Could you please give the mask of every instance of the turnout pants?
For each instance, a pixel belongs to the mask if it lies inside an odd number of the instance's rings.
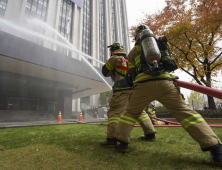
[[[124,108],[126,104],[128,98],[132,91],[133,90],[125,90],[121,91],[116,91],[113,95],[110,101],[109,106],[110,104],[110,109],[109,109],[107,114],[108,116],[108,125],[107,134],[107,138],[116,138],[117,136],[117,129],[119,122],[120,117],[123,113]],[[138,115],[137,121],[138,121],[143,129],[144,133],[145,134],[154,133],[155,131],[155,130],[151,121],[147,113],[142,109]]]
[[[141,83],[136,83],[133,87],[133,91],[130,95],[122,116],[121,116],[117,131],[117,138],[121,141],[129,143],[130,139],[130,135],[133,128],[132,122],[137,120],[140,115],[141,111],[152,101],[157,100],[163,104],[166,109],[170,111],[176,119],[180,122],[183,127],[189,134],[193,139],[199,143],[202,150],[217,144],[221,142],[217,136],[212,130],[202,117],[202,116],[193,110],[188,107],[183,98],[177,86],[173,81],[163,80],[157,81],[149,81]]]

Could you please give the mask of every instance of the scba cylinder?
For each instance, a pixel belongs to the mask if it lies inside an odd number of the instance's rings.
[[[148,29],[146,29],[140,33],[140,37],[141,45],[144,55],[144,56],[146,60],[149,64],[153,64],[157,61],[161,59],[161,53],[158,47],[157,43],[155,39],[152,31]]]

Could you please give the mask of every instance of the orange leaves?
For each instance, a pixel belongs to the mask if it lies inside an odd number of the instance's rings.
[[[222,68],[222,56],[218,56],[221,50],[222,49],[218,47],[218,43],[222,37],[222,1],[216,0],[166,0],[167,6],[163,10],[151,15],[146,14],[145,17],[140,20],[140,24],[147,24],[156,36],[167,36],[171,48],[172,56],[175,60],[180,68],[184,68],[185,70],[190,72],[195,77],[200,79],[200,76],[205,76],[206,82],[209,82],[211,79],[211,75],[215,76],[218,70]],[[131,34],[132,36],[137,25],[130,28]]]

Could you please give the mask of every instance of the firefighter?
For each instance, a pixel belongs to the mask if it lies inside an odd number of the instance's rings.
[[[175,78],[170,72],[176,70],[177,66],[170,56],[169,54],[166,37],[160,37],[157,39],[150,29],[145,25],[141,25],[136,28],[134,36],[136,42],[134,47],[130,52],[128,56],[128,61],[129,72],[135,81],[134,82],[133,90],[129,97],[125,108],[121,117],[120,118],[117,130],[117,137],[120,142],[117,146],[117,150],[124,153],[129,151],[128,145],[130,141],[130,135],[133,128],[133,125],[139,117],[141,111],[150,103],[155,100],[157,100],[165,106],[173,115],[193,139],[198,142],[202,151],[210,151],[211,157],[216,164],[222,165],[222,158],[221,141],[205,121],[200,114],[188,107],[184,100],[176,83],[174,82]],[[150,50],[155,56],[155,58],[149,54]],[[149,45],[144,46],[145,42]],[[161,53],[161,57],[157,54]]]
[[[149,105],[144,109],[149,116],[152,116],[150,118],[154,126],[155,125],[168,125],[168,123],[154,119],[155,118],[151,118],[154,117],[156,117],[155,110],[156,110],[154,105],[151,103],[149,104],[151,105]]]
[[[108,118],[107,140],[106,141],[102,141],[99,143],[103,146],[108,147],[116,147],[117,145],[117,140],[116,136],[117,128],[121,114],[122,114],[128,97],[132,91],[133,82],[131,78],[129,77],[127,64],[126,53],[123,48],[123,46],[119,43],[113,43],[112,45],[108,46],[110,53],[111,57],[110,58],[102,68],[102,74],[106,77],[112,76],[111,77],[111,78],[114,82],[113,91],[113,95],[109,103],[110,107],[107,114]],[[140,111],[140,113],[137,119],[143,129],[145,135],[140,137],[142,138],[140,139],[149,140],[155,140],[155,134],[156,132],[149,117],[145,111]]]

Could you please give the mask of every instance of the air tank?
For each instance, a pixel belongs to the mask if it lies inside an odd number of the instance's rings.
[[[144,55],[144,56],[146,60],[149,64],[153,64],[157,62],[157,61],[161,59],[161,53],[159,49],[156,41],[154,37],[153,33],[150,29],[146,29],[140,33],[140,37],[141,45]]]

